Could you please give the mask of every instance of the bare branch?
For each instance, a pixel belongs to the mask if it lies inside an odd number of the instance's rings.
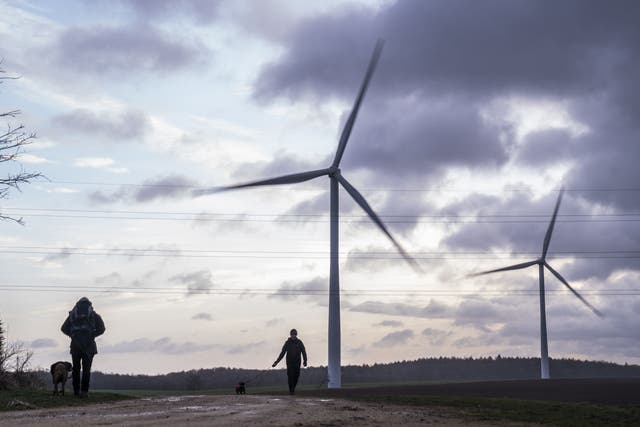
[[[33,143],[36,138],[36,134],[26,132],[25,128],[22,124],[14,125],[8,121],[6,126],[6,130],[0,134],[0,164],[7,162],[19,162],[19,157],[24,151],[24,147]],[[21,191],[20,185],[27,184],[36,179],[45,178],[40,172],[26,172],[22,169],[17,173],[10,173],[4,178],[0,178],[0,199],[7,199],[11,190]],[[11,119],[16,117],[20,114],[20,110],[16,109],[4,112],[0,112],[0,118]],[[0,58],[0,85],[5,80],[11,80],[19,78],[19,76],[5,76],[5,70],[1,68],[3,60]],[[0,211],[0,220],[9,220],[24,225],[23,219],[4,215]]]

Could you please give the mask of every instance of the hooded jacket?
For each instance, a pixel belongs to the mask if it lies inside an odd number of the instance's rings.
[[[105,332],[105,325],[100,315],[94,311],[91,302],[86,298],[81,298],[70,312],[61,328],[63,333],[71,338],[70,349],[71,353],[84,353],[92,356],[98,353],[95,338],[101,335]]]

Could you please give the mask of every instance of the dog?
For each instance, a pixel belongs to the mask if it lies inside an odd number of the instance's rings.
[[[72,370],[72,364],[68,362],[62,361],[58,361],[51,365],[50,371],[52,376],[52,381],[54,386],[53,395],[59,395],[58,384],[61,384],[61,388],[60,392],[63,397],[65,393],[65,385],[70,373]]]
[[[235,390],[237,395],[244,394],[246,394],[245,383],[246,382],[240,382],[236,385]]]

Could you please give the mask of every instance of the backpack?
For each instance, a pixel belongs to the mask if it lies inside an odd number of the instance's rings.
[[[70,331],[72,340],[76,341],[82,348],[86,349],[93,339],[96,327],[95,315],[90,304],[77,304],[71,312],[69,316],[70,320]]]

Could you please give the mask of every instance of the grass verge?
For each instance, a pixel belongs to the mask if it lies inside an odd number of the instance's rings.
[[[383,404],[391,404],[454,409],[452,416],[461,416],[470,420],[487,421],[509,421],[564,426],[635,426],[639,425],[640,415],[640,406],[615,406],[574,403],[548,402],[543,401],[508,399],[480,398],[397,395],[381,396],[364,395],[355,397],[347,397],[348,399],[361,400]]]
[[[90,392],[88,397],[83,399],[77,398],[72,393],[68,393],[64,396],[53,396],[51,391],[37,390],[15,390],[13,391],[0,391],[0,411],[25,410],[29,409],[82,406],[100,403],[106,403],[135,398],[135,396],[117,392],[101,392],[103,391]]]

